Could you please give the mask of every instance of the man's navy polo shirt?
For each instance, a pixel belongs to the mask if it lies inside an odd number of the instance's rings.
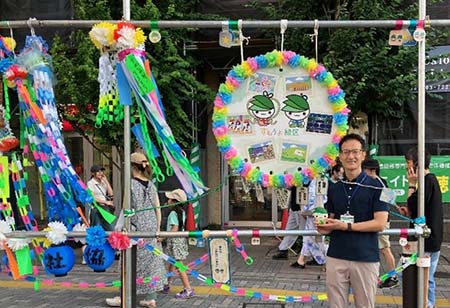
[[[339,182],[334,185],[330,185],[328,195],[327,209],[329,213],[335,213],[334,218],[338,219],[349,210],[350,214],[354,216],[355,223],[374,219],[374,212],[381,211],[388,211],[388,204],[380,200],[381,189],[372,188],[354,184],[347,184]],[[379,262],[378,232],[359,232],[334,230],[330,234],[330,243],[327,255],[334,258],[353,261],[368,262]],[[367,186],[382,187],[379,181],[368,176],[366,173],[363,172],[353,181]],[[348,207],[348,200],[351,201]]]

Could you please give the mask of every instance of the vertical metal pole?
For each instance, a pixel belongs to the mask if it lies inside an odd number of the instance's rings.
[[[425,156],[425,79],[425,40],[418,42],[418,161],[419,165],[418,182],[418,195],[419,193],[418,216],[420,217],[424,216],[425,188],[424,168]],[[417,284],[417,307],[423,308],[425,304],[424,301],[424,267],[418,267]],[[424,20],[426,13],[426,0],[419,0],[419,20]],[[421,258],[424,256],[424,238],[420,236],[418,240],[418,257]]]
[[[131,149],[130,136],[130,106],[124,106],[124,164],[123,168],[124,172],[124,189],[123,210],[132,208],[130,204],[131,198],[130,194],[131,188],[131,181],[130,158]],[[131,308],[136,306],[136,297],[134,293],[133,282],[133,278],[134,274],[132,270],[133,258],[133,253],[132,249],[127,249],[121,256],[125,258],[122,264],[122,308]],[[123,0],[123,20],[129,21],[131,17],[130,10],[130,0]],[[126,218],[124,227],[126,230],[130,230],[130,221]]]

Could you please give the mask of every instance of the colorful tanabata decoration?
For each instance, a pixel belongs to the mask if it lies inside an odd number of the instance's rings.
[[[290,51],[273,51],[263,55],[249,58],[232,69],[228,74],[225,81],[220,86],[214,102],[213,129],[220,150],[231,167],[233,171],[250,181],[268,187],[283,187],[300,186],[321,174],[333,163],[338,154],[338,143],[346,133],[349,110],[344,98],[345,94],[331,74],[319,63]]]
[[[57,245],[52,245],[44,251],[44,265],[46,272],[55,275],[56,277],[60,277],[64,276],[73,268],[75,261],[75,254],[72,248],[65,244],[61,244]]]
[[[51,58],[47,52],[48,48],[46,43],[40,36],[27,36],[24,50],[17,56],[16,63],[10,62],[4,74],[9,86],[15,88],[18,93],[21,113],[25,129],[24,133],[38,168],[43,183],[48,214],[50,221],[56,220],[61,221],[70,229],[78,223],[79,217],[76,210],[77,202],[84,204],[93,203],[93,199],[86,187],[75,171],[68,156],[61,133],[53,89],[54,80],[52,71],[50,66]]]
[[[5,103],[5,108],[0,104],[0,152],[5,153],[10,151],[19,146],[19,141],[13,134],[10,128],[9,124],[10,114],[8,89],[6,79],[7,78],[3,77],[3,95]],[[9,58],[12,58],[14,54],[13,53],[16,43],[12,38],[0,36],[0,59],[9,62]],[[0,65],[0,73],[4,74],[4,71]]]
[[[132,106],[135,100],[140,120],[140,125],[135,127],[133,131],[144,148],[159,182],[164,180],[155,159],[155,150],[148,134],[147,121],[153,126],[169,175],[173,170],[186,193],[191,197],[199,196],[207,189],[178,144],[176,142],[170,127],[167,122],[160,95],[154,79],[151,73],[149,63],[146,59],[144,47],[145,37],[141,29],[125,22],[121,22],[116,25],[102,23],[94,26],[90,33],[90,37],[94,43],[101,51],[114,49],[117,53],[118,62],[116,67],[115,76],[121,104]],[[111,75],[111,70],[104,68],[106,72],[99,72],[99,79],[106,74]],[[99,105],[99,112],[103,107]],[[194,210],[199,211],[199,206]]]
[[[106,234],[101,226],[95,226],[87,228],[86,233],[86,241],[87,245],[84,250],[84,259],[87,265],[96,272],[103,272],[113,264],[115,259],[115,252],[109,243],[106,242]]]

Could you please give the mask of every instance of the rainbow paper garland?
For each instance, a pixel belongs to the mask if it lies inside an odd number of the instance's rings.
[[[274,51],[255,57],[251,57],[235,67],[228,73],[225,83],[221,84],[214,101],[214,110],[212,127],[220,151],[224,156],[231,168],[252,183],[257,183],[267,187],[284,187],[299,186],[318,176],[333,164],[339,153],[338,146],[339,142],[348,130],[347,122],[350,111],[344,99],[345,94],[331,73],[327,72],[324,66],[311,59],[299,55],[292,51],[279,51]],[[311,78],[316,80],[327,89],[329,102],[333,111],[334,122],[336,126],[336,131],[332,138],[332,143],[327,146],[326,152],[309,167],[292,173],[278,174],[265,173],[252,165],[251,163],[243,160],[238,154],[237,148],[233,146],[232,141],[228,133],[227,121],[228,111],[227,105],[231,103],[233,92],[237,90],[245,80],[260,69],[280,66],[288,65],[292,68],[302,68],[306,70]]]

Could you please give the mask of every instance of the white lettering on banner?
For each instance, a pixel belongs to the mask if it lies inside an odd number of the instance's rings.
[[[400,187],[404,187],[408,185],[408,180],[405,174],[401,176],[399,175],[394,178],[389,180],[389,184],[393,184],[394,188]],[[385,176],[384,179],[388,180],[387,176],[386,178]],[[388,185],[391,186],[393,185]]]

